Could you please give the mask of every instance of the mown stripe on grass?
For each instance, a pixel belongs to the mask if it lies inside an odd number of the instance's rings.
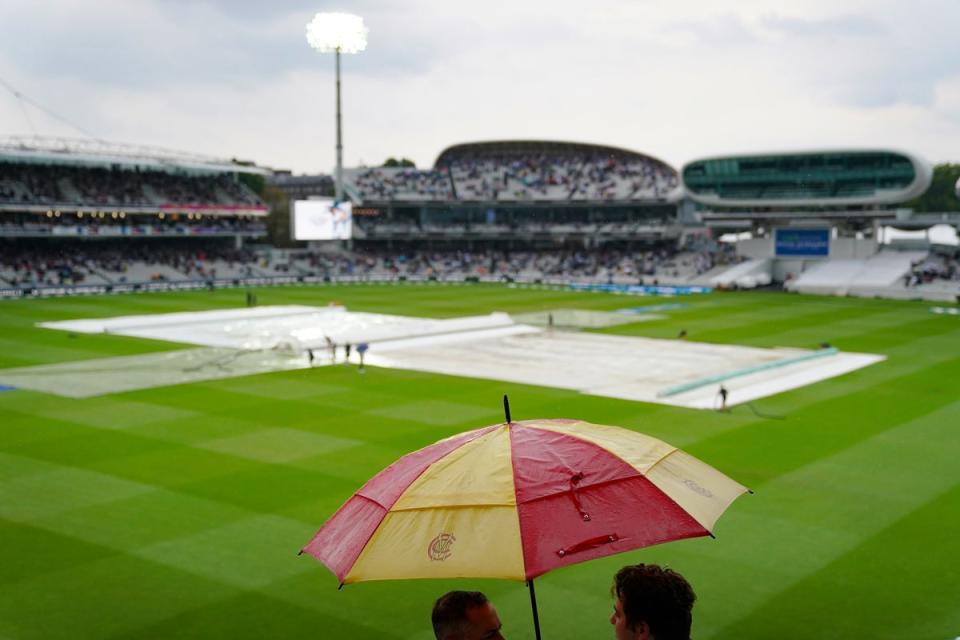
[[[809,636],[808,631],[796,628],[794,621],[814,613],[817,619],[829,622],[829,636],[839,638],[869,638],[894,640],[905,637],[904,630],[909,629],[909,638],[943,640],[956,636],[960,627],[960,563],[960,536],[955,535],[960,522],[960,483],[952,488],[905,514],[890,525],[776,595],[743,617],[714,634],[716,638],[751,637],[800,638]],[[903,546],[909,540],[922,541],[917,546]]]
[[[937,380],[954,378],[960,368],[960,356],[953,356],[943,362],[880,382],[852,393],[829,397],[818,402],[808,388],[809,405],[799,406],[783,420],[752,422],[687,446],[689,452],[705,460],[723,460],[729,473],[736,472],[738,480],[756,489],[780,475],[852,446],[907,421],[921,417],[953,403],[956,397],[929,386]]]
[[[757,494],[736,503],[719,528],[726,560],[740,567],[738,580],[749,581],[755,567],[761,575],[778,574],[780,587],[774,593],[736,594],[737,606],[713,613],[714,637],[758,637],[756,633],[743,635],[730,628],[746,612],[757,611],[798,584],[854,550],[896,522],[955,488],[960,482],[956,460],[960,453],[960,442],[945,447],[960,420],[960,401],[955,401],[938,410],[902,423],[844,450],[816,460],[764,484]],[[916,547],[902,550],[931,562],[940,557],[937,548]],[[960,518],[956,513],[943,523],[948,530],[956,526]],[[774,633],[769,637],[784,637]]]
[[[237,589],[125,554],[95,559],[79,565],[65,566],[62,570],[42,573],[5,587],[0,593],[0,633],[21,640],[45,640],[74,639],[79,637],[106,638],[116,634],[135,631],[154,622],[231,597],[237,593]],[[69,545],[62,552],[69,553]]]

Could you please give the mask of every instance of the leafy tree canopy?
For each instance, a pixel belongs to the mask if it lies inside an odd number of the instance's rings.
[[[411,160],[407,158],[402,158],[398,159],[393,157],[389,157],[381,166],[390,168],[393,167],[405,167],[414,168],[416,167],[415,163]]]
[[[960,164],[944,163],[935,166],[932,183],[927,192],[915,199],[904,204],[904,206],[918,212],[935,212],[960,211],[960,201],[956,193],[956,184],[960,174]]]

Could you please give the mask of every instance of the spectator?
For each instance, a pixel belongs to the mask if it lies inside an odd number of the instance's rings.
[[[494,607],[482,592],[450,591],[437,600],[432,611],[432,626],[437,640],[503,640],[502,624]]]
[[[614,626],[616,640],[690,640],[692,620],[692,610],[696,597],[690,584],[679,574],[670,569],[651,564],[640,564],[623,567],[615,576],[612,591],[615,600],[613,613],[609,622]]]
[[[157,206],[166,204],[176,206],[262,206],[263,202],[251,190],[228,174],[195,175],[115,165],[111,167],[37,164],[28,163],[0,162],[0,202],[12,202],[58,206]]]

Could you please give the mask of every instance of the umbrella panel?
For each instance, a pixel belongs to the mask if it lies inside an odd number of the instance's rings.
[[[745,488],[699,460],[658,440],[618,428],[564,420],[547,420],[497,425],[456,436],[404,457],[373,478],[330,519],[304,550],[322,561],[345,583],[382,579],[492,577],[521,580],[533,578],[555,568],[667,541],[709,534],[717,518]]]
[[[531,579],[557,568],[609,555],[678,539],[708,535],[707,531],[674,502],[645,478],[637,474],[631,478],[592,486],[578,491],[579,507],[591,518],[586,521],[572,501],[572,493],[560,494],[518,505],[524,550],[526,577]]]

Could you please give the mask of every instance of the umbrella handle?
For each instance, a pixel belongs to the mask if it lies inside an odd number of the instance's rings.
[[[537,604],[533,579],[529,579],[527,583],[529,589],[532,611],[535,634],[535,640],[541,640],[541,637]]]

